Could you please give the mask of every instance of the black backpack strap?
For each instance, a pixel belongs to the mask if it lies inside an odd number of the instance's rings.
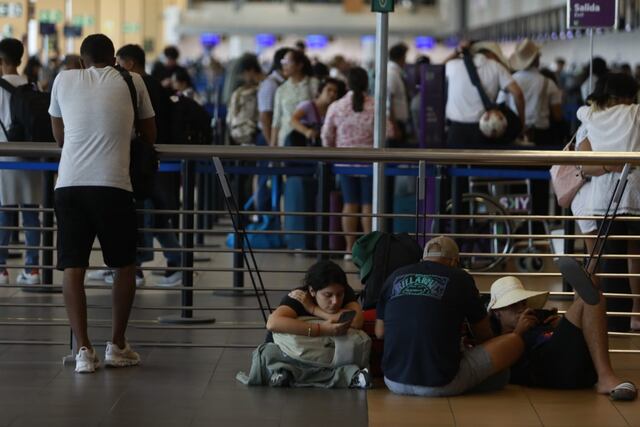
[[[134,112],[134,125],[137,133],[139,133],[138,124],[139,119],[137,101],[137,92],[131,74],[127,70],[121,69],[117,69],[125,81],[128,87],[130,94],[133,108]]]
[[[12,95],[16,92],[16,88],[4,78],[0,77],[0,87],[8,92]],[[8,131],[5,125],[0,118],[0,127],[2,130],[7,140],[9,140]]]
[[[495,103],[490,100],[485,91],[483,87],[478,74],[477,69],[473,61],[473,56],[466,48],[463,52],[463,60],[471,81],[476,88],[484,106],[485,110],[490,110],[495,108]]]
[[[15,93],[16,89],[16,87],[14,86],[5,79],[0,77],[0,87],[8,92],[13,95]]]

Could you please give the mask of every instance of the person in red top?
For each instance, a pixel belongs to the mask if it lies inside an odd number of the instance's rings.
[[[374,115],[374,99],[367,95],[368,87],[368,76],[365,70],[357,66],[349,71],[348,80],[349,93],[341,99],[335,102],[329,107],[321,133],[323,146],[344,148],[359,147],[373,147]],[[340,183],[344,200],[343,214],[370,214],[372,206],[372,176],[358,175],[340,175]],[[342,229],[348,233],[356,233],[358,226],[358,216],[342,216]],[[371,233],[371,217],[364,215],[361,219],[364,234]],[[346,250],[350,253],[357,236],[354,234],[345,236],[347,244]],[[351,255],[347,254],[344,259],[351,259]]]

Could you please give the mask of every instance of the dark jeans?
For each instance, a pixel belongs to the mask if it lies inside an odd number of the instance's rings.
[[[626,278],[600,278],[601,289],[605,292],[629,294],[630,290],[629,280]],[[624,258],[618,259],[601,259],[599,267],[599,273],[609,273],[628,274],[628,260]],[[610,235],[640,235],[640,222],[630,221],[615,221],[612,225],[610,231]],[[626,312],[630,312],[632,308],[632,299],[608,298],[606,301],[606,311]],[[603,252],[605,255],[618,254],[629,254],[627,240],[614,240],[608,239]],[[630,317],[607,317],[608,331],[615,331],[628,332],[630,327]]]

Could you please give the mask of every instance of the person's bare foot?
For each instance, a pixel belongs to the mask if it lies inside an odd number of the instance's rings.
[[[597,392],[600,394],[604,394],[608,395],[616,386],[623,382],[622,380],[614,375],[604,377],[600,377],[596,385]]]

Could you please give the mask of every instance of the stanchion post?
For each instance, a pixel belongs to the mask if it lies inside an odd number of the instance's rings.
[[[207,210],[207,199],[208,195],[205,191],[205,184],[208,173],[202,172],[197,174],[196,180],[197,182],[197,210],[201,212]],[[199,231],[205,229],[205,214],[199,213],[198,212],[196,220],[197,228]],[[196,234],[196,245],[203,246],[205,238],[205,234],[201,232]]]
[[[319,162],[317,168],[318,186],[316,211],[320,213],[325,213],[330,212],[330,192],[331,188],[330,181],[330,166],[325,162]],[[323,232],[329,231],[330,218],[325,215],[320,215],[316,217],[316,231],[321,232],[321,233],[316,236],[316,246],[319,252],[317,257],[319,261],[324,259],[328,259],[330,255],[325,252],[329,249],[329,236]]]
[[[194,207],[195,177],[194,162],[190,160],[185,160],[182,165],[183,183],[183,211],[181,222],[183,230],[194,230],[194,215],[186,211],[193,211]],[[183,286],[188,288],[193,287],[193,263],[194,233],[190,232],[186,232],[182,234],[182,247],[186,250],[182,252],[181,257],[182,267],[186,269],[183,271]],[[193,290],[182,290],[182,305],[189,308],[193,303]],[[189,318],[193,317],[193,312],[189,309],[184,309],[182,312],[182,318]]]

